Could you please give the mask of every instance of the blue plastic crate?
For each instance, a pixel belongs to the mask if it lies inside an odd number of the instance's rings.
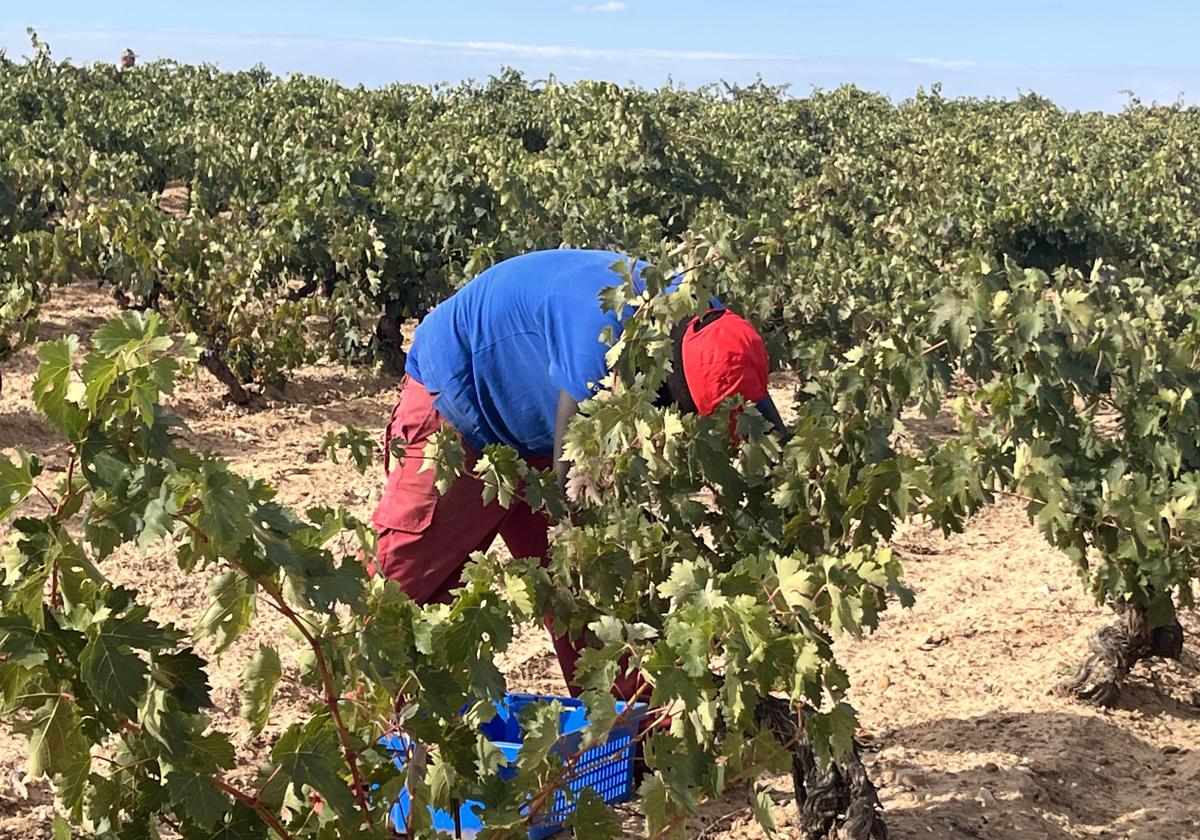
[[[529,840],[539,840],[559,832],[575,807],[575,797],[585,789],[593,789],[608,805],[623,802],[632,797],[636,732],[647,710],[645,704],[637,703],[610,732],[606,741],[583,752],[563,786],[555,794],[552,804],[534,820],[529,830]],[[558,702],[564,708],[560,717],[560,737],[555,750],[565,757],[578,753],[587,722],[586,709],[582,701],[572,698],[525,694],[509,694],[497,705],[497,716],[481,726],[481,732],[500,749],[510,764],[516,761],[522,742],[519,715],[524,707],[537,701]],[[470,800],[460,805],[457,826],[452,812],[430,808],[434,828],[453,835],[458,828],[463,838],[471,838],[487,825],[482,803]],[[389,813],[393,828],[402,833],[407,822],[410,807],[408,790],[404,788]],[[393,753],[396,767],[403,771],[408,741],[401,735],[389,735],[380,742]],[[502,766],[499,772],[500,778],[512,778],[516,768]],[[626,711],[626,703],[616,702],[617,713]]]

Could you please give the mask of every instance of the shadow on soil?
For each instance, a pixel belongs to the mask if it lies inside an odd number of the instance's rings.
[[[917,752],[1006,754],[1006,760],[993,762],[981,758],[979,765],[950,772],[879,758],[872,773],[883,778],[894,777],[921,802],[889,805],[885,817],[895,837],[1068,838],[1083,836],[1183,837],[1200,825],[1200,754],[1167,752],[1097,715],[1058,713],[1000,713],[973,718],[931,721],[881,734],[878,743]]]
[[[0,411],[0,448],[22,448],[45,459],[50,455],[52,450],[63,447],[63,440],[49,426],[38,411],[31,409],[19,409],[12,411]]]

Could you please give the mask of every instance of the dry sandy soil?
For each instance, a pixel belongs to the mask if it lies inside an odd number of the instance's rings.
[[[918,600],[915,609],[888,612],[879,631],[866,640],[839,643],[840,654],[851,672],[870,774],[880,783],[888,822],[896,840],[919,838],[1200,838],[1200,622],[1193,613],[1183,617],[1190,635],[1184,662],[1139,666],[1118,710],[1100,711],[1051,696],[1046,691],[1082,656],[1088,634],[1109,617],[1086,598],[1066,558],[1048,548],[1017,507],[1003,504],[973,519],[965,533],[946,538],[914,525],[894,541]],[[254,412],[221,406],[221,388],[204,373],[182,384],[173,406],[188,422],[192,445],[227,456],[240,471],[273,482],[288,505],[341,504],[368,515],[379,482],[315,456],[324,433],[348,425],[379,429],[388,415],[396,383],[331,366],[302,369],[283,393],[269,394]],[[253,740],[236,714],[241,668],[260,642],[283,639],[280,625],[266,615],[210,669],[218,726],[232,733],[240,754],[253,761],[287,723],[304,714],[305,699],[283,683],[280,709],[263,735]],[[180,573],[165,543],[144,553],[126,552],[106,562],[111,577],[139,589],[159,619],[193,627],[204,606],[203,584]],[[0,728],[0,838],[47,838],[53,799],[44,783],[22,783],[25,744],[5,727]],[[37,358],[29,348],[5,365],[0,408],[0,451],[21,445],[61,464],[61,445],[42,423],[27,397]],[[519,636],[502,663],[513,687],[560,693],[563,688],[545,631],[533,627]],[[108,298],[91,286],[64,288],[44,313],[42,340],[74,332],[84,336],[115,311]],[[731,839],[760,836],[743,795],[731,795],[689,823],[688,836]],[[794,815],[789,778],[771,779],[781,827]],[[629,838],[641,836],[635,804],[624,807]],[[786,827],[780,836],[799,837]]]

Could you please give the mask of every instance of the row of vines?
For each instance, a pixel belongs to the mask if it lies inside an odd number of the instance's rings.
[[[1033,95],[1012,102],[943,99],[935,89],[898,105],[850,87],[797,99],[771,87],[639,90],[602,83],[530,82],[513,73],[459,87],[346,88],[328,80],[157,63],[129,70],[58,63],[35,37],[32,58],[0,61],[0,360],[33,337],[39,304],[79,278],[104,285],[129,310],[90,338],[42,343],[34,402],[70,446],[69,467],[53,474],[28,455],[0,459],[0,514],[12,516],[0,589],[0,709],[30,740],[30,775],[54,780],[62,831],[84,837],[384,837],[387,804],[405,783],[419,802],[485,801],[493,837],[520,836],[563,776],[551,706],[534,706],[515,778],[497,783],[498,752],[472,730],[506,686],[493,661],[520,626],[549,617],[559,630],[591,638],[578,678],[598,736],[616,722],[610,689],[621,666],[640,670],[658,724],[644,733],[647,773],[640,787],[647,837],[676,837],[701,802],[748,784],[764,825],[773,817],[756,780],[770,770],[793,769],[804,829],[813,836],[883,837],[878,805],[854,760],[854,713],[832,640],[874,627],[889,604],[911,599],[887,542],[899,522],[918,516],[950,533],[999,496],[1019,498],[1050,543],[1075,560],[1084,586],[1118,613],[1066,690],[1084,701],[1112,703],[1139,658],[1179,655],[1184,641],[1176,610],[1193,607],[1200,570],[1200,305],[1200,111],[1131,105],[1118,115],[1068,113]],[[565,448],[575,473],[568,495],[505,448],[490,448],[472,469],[503,504],[519,493],[560,521],[550,564],[477,556],[453,605],[421,608],[361,568],[373,534],[345,510],[285,508],[271,488],[184,444],[167,403],[180,372],[203,364],[243,403],[309,361],[402,365],[399,330],[485,267],[520,252],[547,247],[606,247],[652,259],[665,274],[683,270],[682,295],[643,298],[617,273],[607,305],[638,307],[613,355],[621,388],[584,406]],[[749,409],[731,443],[726,417],[698,418],[654,407],[671,325],[714,293],[761,325],[777,366],[796,373],[795,420],[779,438]],[[212,727],[202,646],[214,656],[234,642],[264,608],[285,616],[305,652],[300,678],[312,691],[313,717],[283,733],[249,787],[228,781],[237,759],[228,736]],[[117,547],[167,540],[212,599],[197,628],[162,625],[103,569]],[[282,672],[279,651],[265,647],[248,666],[242,712],[261,730]],[[398,724],[434,749],[421,778],[399,777],[376,741]],[[921,449],[896,445],[905,416],[951,410],[957,432]],[[573,822],[577,837],[615,837],[612,814],[584,799]],[[462,452],[446,434],[425,454],[445,482],[464,468]],[[173,213],[162,198],[171,189],[188,197]]]

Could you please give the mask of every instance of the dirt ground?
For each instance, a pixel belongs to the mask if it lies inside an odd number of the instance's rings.
[[[911,525],[894,542],[918,601],[914,609],[889,612],[872,638],[839,642],[839,653],[851,672],[869,771],[881,787],[888,823],[896,840],[920,838],[1151,838],[1200,840],[1200,623],[1194,613],[1183,617],[1190,636],[1183,662],[1139,666],[1118,709],[1102,712],[1046,694],[1082,655],[1088,634],[1109,618],[1087,598],[1066,558],[1048,548],[1017,506],[1002,504],[974,518],[965,533],[947,538]],[[323,434],[350,425],[380,429],[391,407],[396,383],[331,365],[302,369],[282,393],[266,394],[265,406],[251,412],[221,405],[221,388],[203,372],[183,383],[173,406],[188,423],[192,445],[223,455],[240,471],[273,482],[287,505],[341,504],[368,515],[380,483],[317,456]],[[283,683],[279,706],[266,732],[254,739],[236,713],[242,666],[261,642],[285,639],[281,624],[265,612],[243,639],[210,668],[217,727],[229,731],[249,767],[288,723],[305,714],[305,698]],[[126,551],[106,562],[106,571],[116,580],[139,589],[157,617],[190,628],[204,609],[204,589],[177,569],[165,543],[144,552]],[[0,728],[0,838],[48,838],[52,799],[46,784],[22,782],[25,741]],[[37,357],[28,348],[5,365],[0,407],[0,449],[22,446],[61,464],[61,445],[41,422],[28,397]],[[45,311],[39,337],[86,334],[116,311],[107,296],[86,284],[63,289]],[[540,626],[521,633],[502,661],[513,689],[563,690],[549,642]],[[744,796],[732,794],[689,823],[688,837],[722,839],[761,837]],[[794,815],[789,778],[771,779],[781,827]],[[640,836],[636,803],[624,807],[628,837]],[[793,829],[783,827],[780,837],[799,837]]]

